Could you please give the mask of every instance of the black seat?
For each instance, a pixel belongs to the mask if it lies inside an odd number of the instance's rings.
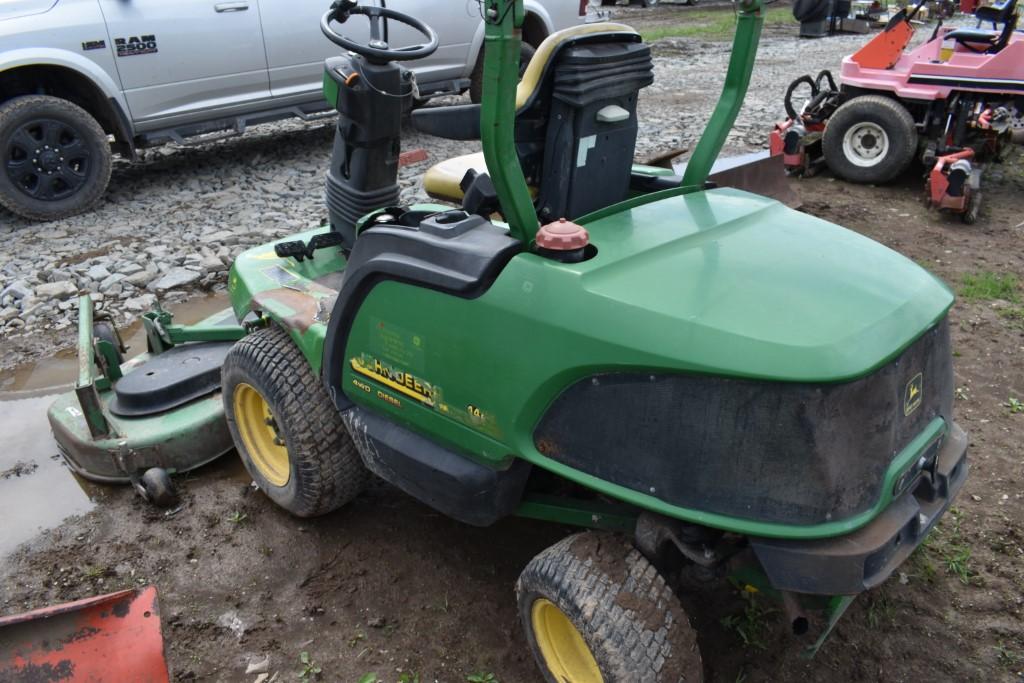
[[[1018,16],[1016,12],[1017,0],[1007,0],[1004,4],[998,7],[983,7],[978,9],[975,14],[979,19],[979,26],[982,21],[991,21],[994,28],[998,22],[1004,22],[1002,30],[998,32],[980,29],[961,28],[947,33],[945,37],[953,39],[971,51],[981,53],[997,53],[1008,44],[1018,23]],[[992,10],[983,15],[981,10]]]
[[[987,22],[991,23],[993,30],[997,30],[1000,23],[1006,23],[1014,12],[1016,0],[1005,0],[1002,4],[989,6],[978,7],[974,14],[978,21],[978,26],[980,29],[981,24]]]
[[[638,127],[636,111],[639,90],[653,83],[653,68],[650,49],[632,29],[618,24],[588,24],[555,33],[541,44],[527,69],[517,91],[515,130],[516,148],[523,173],[533,191],[538,217],[542,222],[581,216],[627,198]],[[479,136],[479,105],[425,108],[413,112],[413,126],[425,133],[459,139],[471,139]],[[487,172],[480,154],[442,161],[427,172],[423,184],[429,195],[449,201],[460,201],[465,189],[460,185],[467,171]]]

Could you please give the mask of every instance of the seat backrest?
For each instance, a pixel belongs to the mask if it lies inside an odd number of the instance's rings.
[[[518,156],[528,183],[537,188],[536,208],[542,223],[563,217],[574,218],[627,198],[638,127],[636,112],[639,90],[653,82],[653,67],[650,50],[635,31],[620,24],[590,24],[555,33],[539,46],[517,89],[516,143]]]
[[[984,22],[991,22],[994,30],[998,23],[1008,23],[1015,12],[1017,0],[1005,0],[1002,4],[978,7],[975,11],[975,16],[978,20],[978,27]]]

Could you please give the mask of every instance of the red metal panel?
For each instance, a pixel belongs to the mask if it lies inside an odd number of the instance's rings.
[[[156,587],[151,586],[138,590],[128,590],[0,618],[0,680],[30,683],[55,681],[92,683],[109,682],[167,683],[169,678],[164,654]]]

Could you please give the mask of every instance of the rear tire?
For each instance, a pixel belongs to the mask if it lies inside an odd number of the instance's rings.
[[[913,159],[917,149],[918,137],[913,117],[898,101],[883,96],[869,95],[854,98],[839,107],[828,121],[823,138],[823,150],[827,165],[834,174],[849,181],[860,183],[885,183],[906,170]]]
[[[16,214],[32,220],[49,221],[72,216],[91,208],[103,195],[111,175],[111,151],[107,136],[97,121],[81,107],[61,98],[34,95],[14,98],[0,106],[0,204]]]
[[[302,353],[283,329],[272,326],[242,338],[228,353],[222,369],[222,385],[226,417],[235,444],[244,465],[257,484],[270,499],[296,516],[307,517],[328,513],[351,501],[362,491],[370,477],[340,417],[320,380],[312,371]]]
[[[569,536],[538,554],[523,570],[516,587],[520,617],[530,647],[547,683],[602,681],[608,683],[702,681],[703,671],[696,635],[676,597],[657,570],[624,537],[602,532],[586,532]]]

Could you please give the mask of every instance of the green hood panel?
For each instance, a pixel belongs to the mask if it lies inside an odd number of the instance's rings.
[[[726,188],[677,196],[638,206],[587,224],[599,255],[584,263],[566,266],[525,255],[516,260],[538,260],[548,268],[566,271],[561,304],[585,306],[592,320],[605,323],[600,335],[665,358],[667,365],[716,374],[795,381],[839,381],[864,375],[886,362],[945,314],[953,301],[952,293],[935,277],[901,255],[857,233],[788,208],[776,201],[737,190]]]

